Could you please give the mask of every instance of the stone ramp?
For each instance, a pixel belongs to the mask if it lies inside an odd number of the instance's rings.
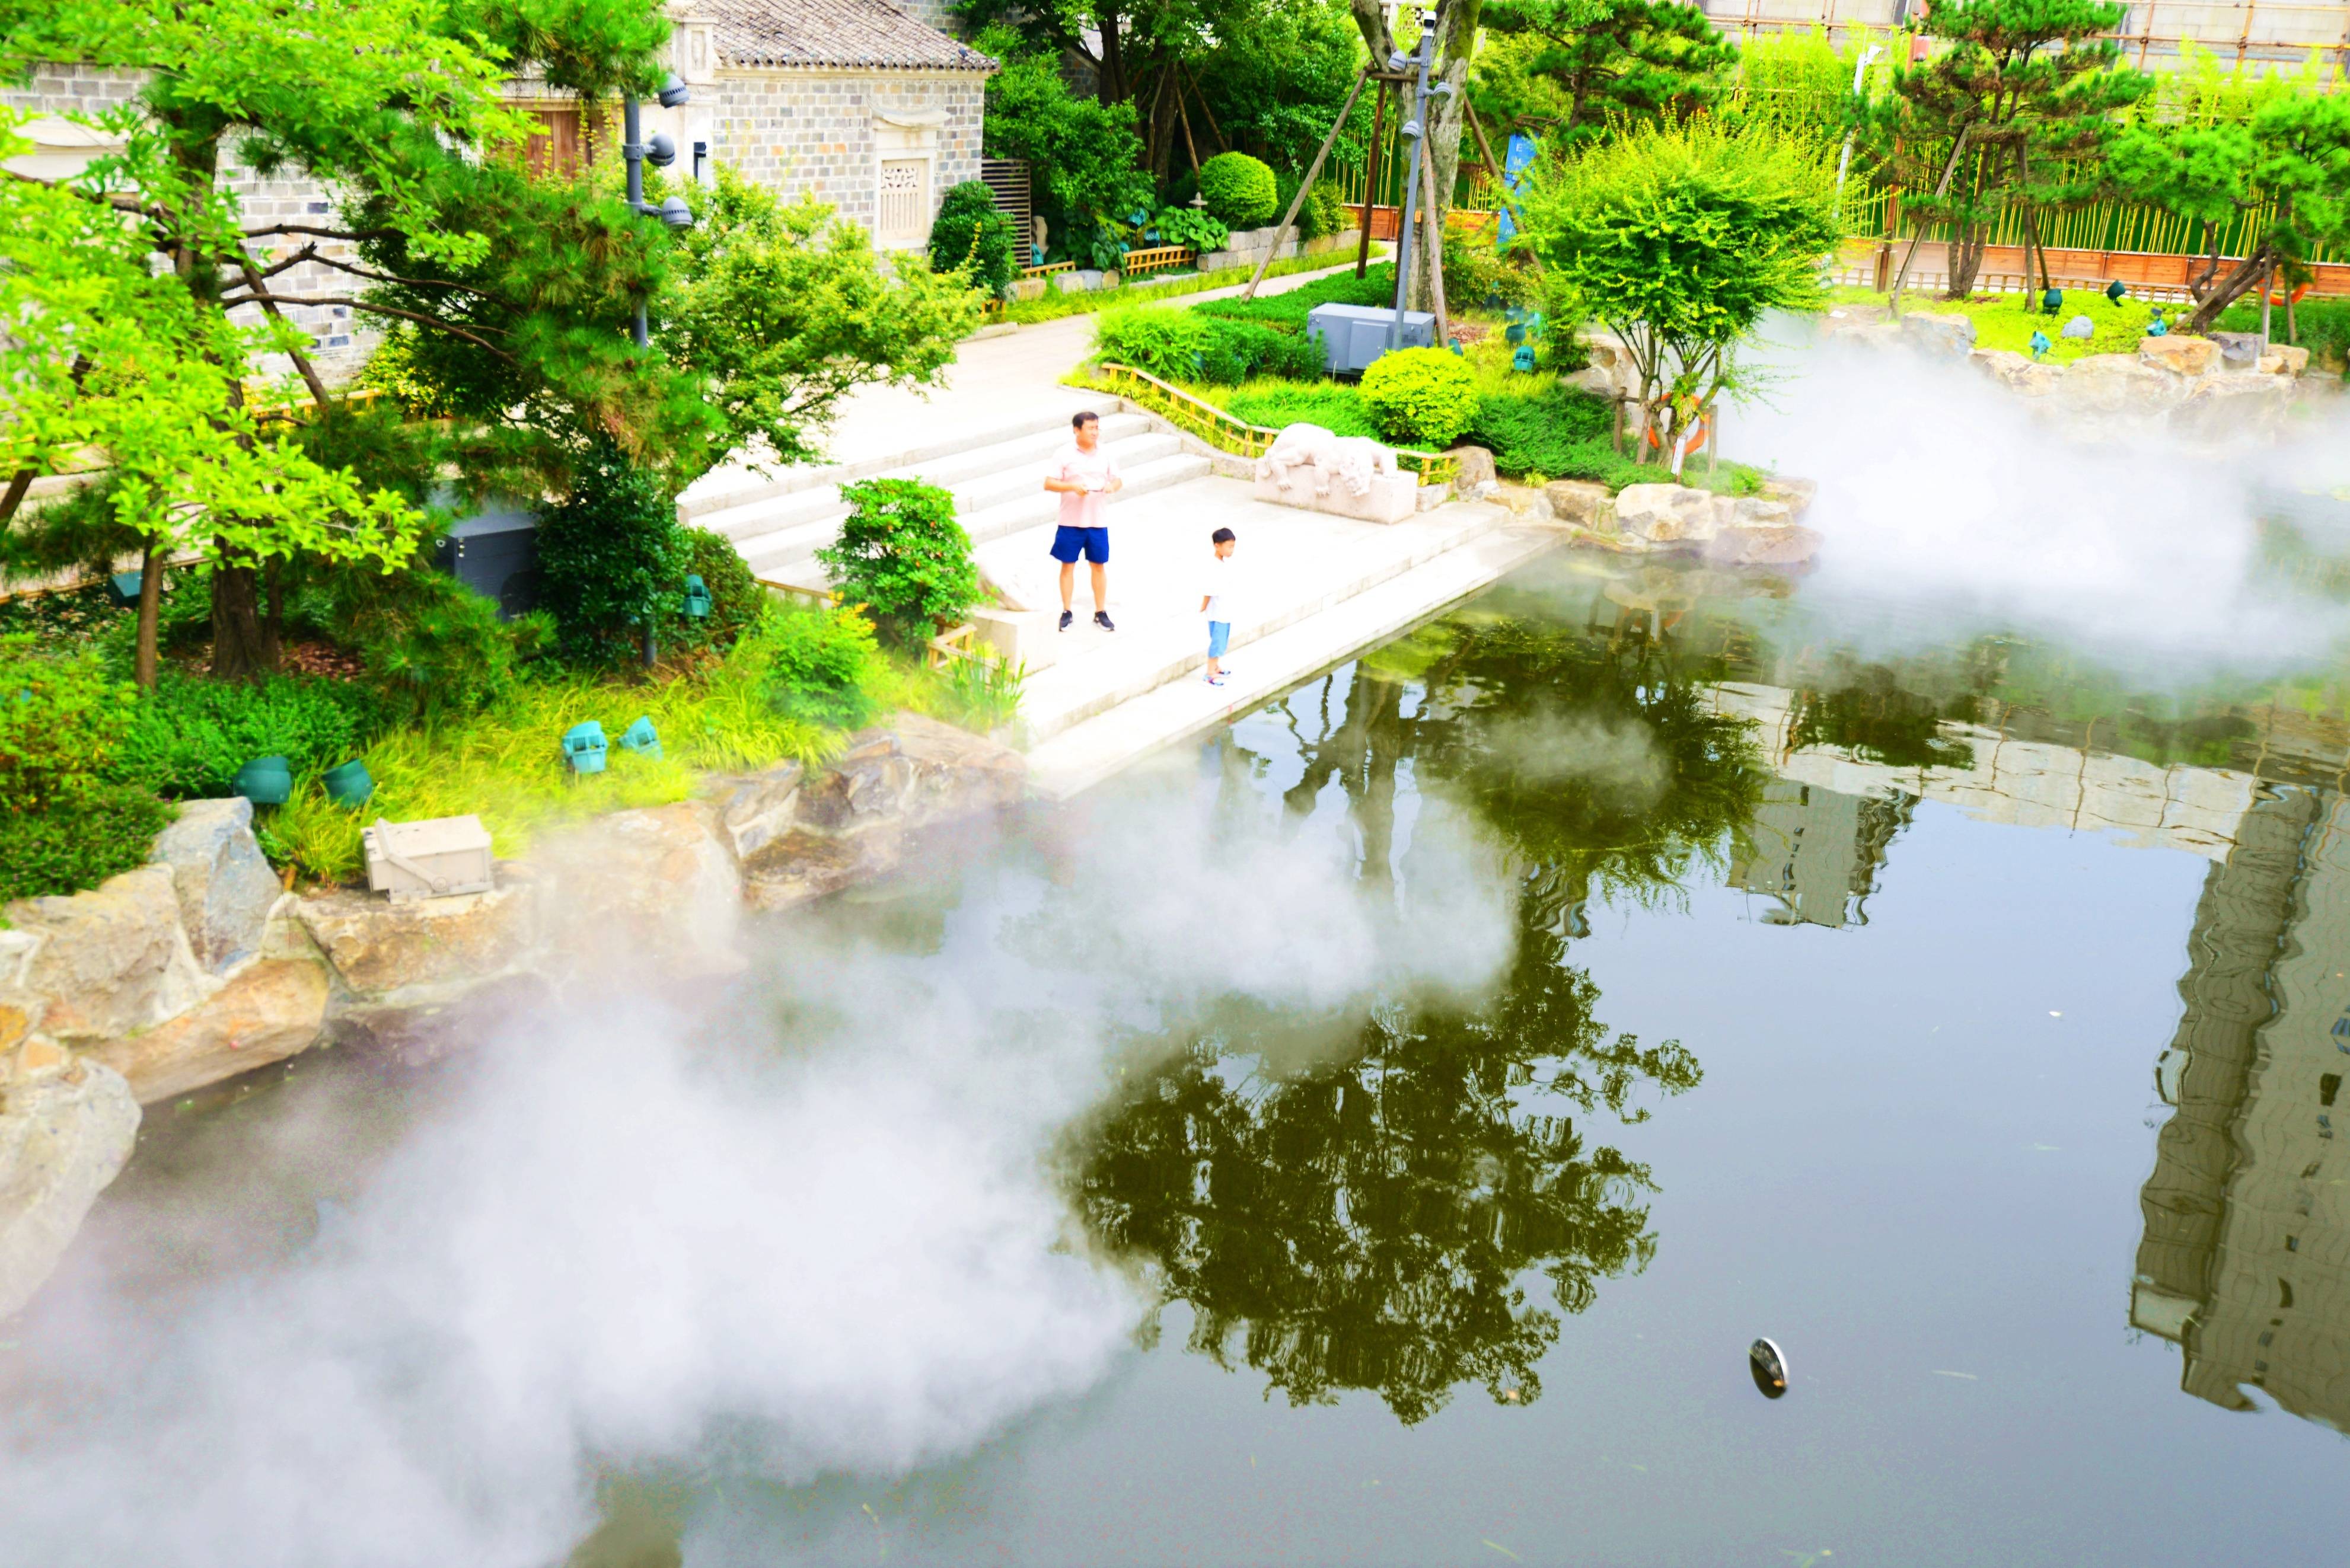
[[[1268,618],[1244,630],[1238,624],[1226,662],[1238,672],[1221,689],[1203,682],[1204,629],[1195,612],[1184,632],[1161,631],[1152,656],[1130,654],[1094,699],[1071,701],[1054,677],[1067,668],[1072,675],[1091,660],[1074,660],[1032,683],[1031,692],[1042,687],[1039,717],[1081,712],[1085,715],[1029,743],[1030,777],[1036,793],[1061,800],[1078,794],[1159,748],[1192,737],[1481,590],[1561,541],[1558,531],[1519,522],[1498,507],[1448,506],[1428,516],[1472,512],[1492,515],[1451,522],[1451,543],[1354,591],[1332,593],[1330,603]]]

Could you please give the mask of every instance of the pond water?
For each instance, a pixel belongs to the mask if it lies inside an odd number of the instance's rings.
[[[210,1560],[334,1562],[528,1562],[546,1531],[598,1568],[688,1563],[2046,1564],[2337,1561],[2350,1504],[2350,1170],[2334,1124],[2350,1116],[2350,735],[2324,659],[2237,673],[2002,633],[1920,629],[1902,607],[1801,587],[1552,556],[1472,603],[1081,799],[795,924],[755,978],[694,1011],[680,1054],[574,1044],[620,1106],[546,1089],[558,1029],[517,1023],[496,1046],[421,1068],[334,1059],[156,1123],[21,1348],[139,1345],[140,1376],[1,1372],[44,1417],[7,1435],[107,1476]],[[1747,1375],[1747,1345],[1766,1334],[1785,1349],[1793,1386],[1770,1401]],[[510,1396],[487,1404],[404,1358],[424,1343]],[[536,1120],[481,1119],[468,1102],[515,1098],[512,1073],[560,1103]],[[300,1378],[263,1371],[272,1316],[301,1334]],[[413,1265],[436,1221],[474,1238],[461,1265]],[[726,1074],[725,1109],[674,1110],[696,1070]],[[600,1479],[587,1519],[568,1481],[584,1452]],[[153,1500],[159,1484],[219,1490],[204,1508]],[[226,1365],[262,1394],[201,1393]],[[451,1508],[438,1485],[505,1494]]]

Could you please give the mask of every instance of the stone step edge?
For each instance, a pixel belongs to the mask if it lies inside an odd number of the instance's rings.
[[[1046,799],[1066,800],[1113,776],[1150,753],[1183,742],[1376,645],[1450,609],[1561,542],[1555,531],[1513,522],[1482,534],[1465,549],[1447,552],[1432,562],[1436,574],[1400,576],[1337,607],[1330,618],[1314,618],[1257,639],[1243,679],[1221,689],[1220,701],[1172,720],[1152,721],[1197,699],[1182,681],[1170,681],[1027,750],[1032,790]],[[1192,668],[1204,667],[1203,651]],[[1324,640],[1307,635],[1318,628]]]
[[[1019,421],[853,462],[789,469],[782,478],[677,503],[679,522],[687,524],[712,513],[824,485],[872,477],[893,470],[1041,433],[1066,422],[1073,410],[1066,407],[1049,414],[1025,416]],[[1102,415],[1123,411],[1123,400],[1106,394],[1094,394],[1080,404]]]
[[[1112,655],[1137,663],[1156,657],[1156,660],[1113,686],[1038,717],[1024,700],[1019,723],[1024,749],[1031,749],[1101,714],[1204,667],[1205,655],[1201,636],[1155,631],[1134,653]],[[1463,547],[1472,545],[1515,520],[1497,508],[1477,523],[1427,540],[1420,548],[1403,553],[1347,582],[1234,633],[1230,647],[1240,649],[1336,608]],[[1065,669],[1074,683],[1085,661],[1049,666],[1039,678],[1047,680]]]
[[[1039,525],[1050,517],[1057,501],[1040,490],[1035,497],[1022,497],[983,509],[963,520],[967,535],[974,545],[988,544]],[[1141,495],[1207,475],[1206,460],[1180,452],[1147,461],[1130,475],[1122,495]],[[738,542],[737,549],[757,576],[790,570],[814,559],[815,551],[834,535],[812,531],[786,545],[779,556],[766,550],[753,551],[756,540]],[[824,524],[805,524],[785,533],[823,529]]]

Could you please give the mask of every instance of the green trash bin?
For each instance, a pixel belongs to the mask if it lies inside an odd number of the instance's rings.
[[[343,807],[355,808],[367,803],[372,794],[373,780],[363,762],[354,759],[328,771],[322,777],[322,784],[329,800]]]
[[[293,784],[290,764],[283,755],[254,759],[239,769],[232,783],[233,792],[257,805],[282,805],[291,795]]]

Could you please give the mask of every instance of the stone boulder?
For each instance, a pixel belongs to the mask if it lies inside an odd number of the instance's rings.
[[[800,763],[792,762],[724,782],[717,793],[721,825],[738,860],[750,857],[787,830],[795,810],[804,771]]]
[[[192,1007],[210,989],[183,929],[172,868],[151,864],[109,879],[92,891],[14,901],[5,910],[9,921],[32,945],[16,944],[16,989],[39,1001],[38,1029],[68,1045],[113,1039],[162,1022]]]
[[[2179,379],[2144,362],[2136,355],[2106,354],[2083,357],[2066,368],[2058,384],[2060,397],[2069,413],[2105,417],[2150,412],[2178,402],[2183,393]]]
[[[1723,526],[1705,546],[1704,559],[1716,566],[1786,567],[1808,564],[1816,557],[1824,540],[1817,531],[1785,522],[1774,523],[1735,523]]]
[[[150,859],[170,867],[184,928],[196,962],[216,976],[256,955],[270,912],[284,890],[251,831],[252,804],[241,796],[184,803],[176,820],[156,838]]]
[[[1463,444],[1447,450],[1442,455],[1454,459],[1458,466],[1457,486],[1464,492],[1473,492],[1480,485],[1499,483],[1493,452],[1481,446]]]
[[[2268,351],[2261,357],[2257,368],[2265,374],[2296,378],[2305,373],[2311,352],[2307,348],[2272,343]]]
[[[2210,369],[2218,358],[2218,345],[2208,337],[2173,334],[2158,337],[2143,337],[2138,343],[2137,357],[2145,363],[2185,378],[2199,377]]]
[[[1899,327],[1901,341],[1912,349],[1936,358],[1963,359],[1973,350],[1977,333],[1971,318],[1964,314],[1935,314],[1914,312],[1900,317]]]
[[[99,1061],[121,1075],[140,1105],[153,1104],[296,1054],[320,1039],[330,993],[327,968],[315,959],[276,959],[250,963],[218,992],[192,1010],[149,1031],[88,1049],[82,1059]]]
[[[295,907],[296,915],[331,968],[338,1002],[408,1006],[439,1006],[479,984],[517,972],[531,958],[535,938],[533,888],[504,879],[489,892],[393,904],[378,895],[340,889],[303,898]]]
[[[2043,397],[2054,392],[2063,376],[2062,369],[2012,351],[1978,349],[1970,355],[1970,362],[1994,381],[2008,389],[2028,397]]]
[[[29,1079],[21,1077],[0,1089],[0,1320],[22,1308],[54,1270],[98,1194],[115,1178],[131,1151],[140,1118],[138,1105],[123,1077],[107,1066],[83,1060]]]
[[[2261,335],[2254,332],[2214,331],[2208,336],[2218,347],[2223,369],[2237,371],[2250,371],[2255,369],[2262,349]]]
[[[1563,480],[1547,483],[1541,491],[1555,521],[1609,535],[1618,531],[1618,520],[1614,495],[1604,483],[1588,481]]]
[[[530,859],[536,897],[537,966],[543,973],[567,978],[589,978],[620,961],[650,962],[665,978],[731,973],[746,962],[737,944],[743,901],[732,851],[721,836],[718,807],[704,799],[603,815],[550,837],[534,849]]]
[[[1619,531],[1625,535],[1653,545],[1701,545],[1711,538],[1720,525],[1711,493],[1673,483],[1643,483],[1625,487],[1614,499]]]
[[[1019,753],[966,732],[912,714],[899,714],[887,728],[860,732],[842,758],[800,790],[795,826],[743,863],[744,897],[764,910],[786,909],[898,868],[915,852],[922,833],[951,822],[1003,811],[1022,802],[1027,788],[1025,759]]]
[[[2289,379],[2274,376],[2215,375],[2202,379],[2169,414],[2169,424],[2175,432],[2192,439],[2221,441],[2266,431],[2282,418],[2292,402],[2293,384]]]
[[[1766,497],[1786,505],[1790,521],[1799,522],[1808,512],[1817,495],[1818,481],[1802,478],[1770,477],[1763,482],[1763,493]]]

